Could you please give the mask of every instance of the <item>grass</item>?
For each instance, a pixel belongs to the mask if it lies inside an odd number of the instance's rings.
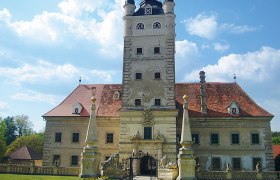
[[[7,180],[82,180],[82,179],[78,177],[66,176],[52,176],[36,175],[25,175],[9,174],[0,174],[0,179]]]

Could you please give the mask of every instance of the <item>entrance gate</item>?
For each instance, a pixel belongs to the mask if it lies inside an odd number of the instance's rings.
[[[143,156],[140,160],[140,174],[143,175],[147,175],[151,176],[152,174],[152,176],[156,175],[157,169],[157,163],[155,159],[151,156]]]

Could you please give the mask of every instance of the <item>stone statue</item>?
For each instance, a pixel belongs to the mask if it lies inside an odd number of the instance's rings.
[[[159,164],[159,168],[164,169],[177,169],[178,167],[176,163],[173,163],[168,160],[167,156],[163,156],[160,160]]]
[[[229,162],[228,164],[227,162],[226,171],[231,171],[231,166]]]
[[[155,135],[155,139],[163,141],[165,141],[165,138],[159,131],[158,129],[157,132]]]
[[[111,155],[110,158],[102,163],[101,164],[101,169],[106,169],[110,167],[112,168],[120,166],[119,165],[119,154],[115,153]]]
[[[140,140],[141,138],[140,133],[139,135],[139,130],[136,130],[138,131],[129,138],[132,140]]]
[[[256,172],[261,172],[261,162],[257,162],[256,167]]]

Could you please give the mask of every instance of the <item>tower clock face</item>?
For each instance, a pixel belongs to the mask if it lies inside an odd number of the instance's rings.
[[[159,22],[155,22],[153,25],[153,28],[156,29],[160,29],[161,28],[161,24]]]
[[[136,29],[144,29],[144,24],[142,23],[138,23],[136,27]]]
[[[145,14],[152,14],[152,8],[145,8]]]

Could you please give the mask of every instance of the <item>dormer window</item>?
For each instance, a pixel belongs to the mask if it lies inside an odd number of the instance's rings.
[[[147,15],[151,15],[152,13],[152,7],[146,7],[145,10],[145,14]]]
[[[118,91],[114,91],[113,98],[114,99],[120,99],[120,92]]]
[[[80,103],[76,102],[78,103],[75,103],[72,107],[72,114],[78,114],[79,115],[80,114],[83,107]]]
[[[232,102],[228,108],[228,113],[234,115],[239,115],[240,110],[239,112],[239,106],[236,102]]]

